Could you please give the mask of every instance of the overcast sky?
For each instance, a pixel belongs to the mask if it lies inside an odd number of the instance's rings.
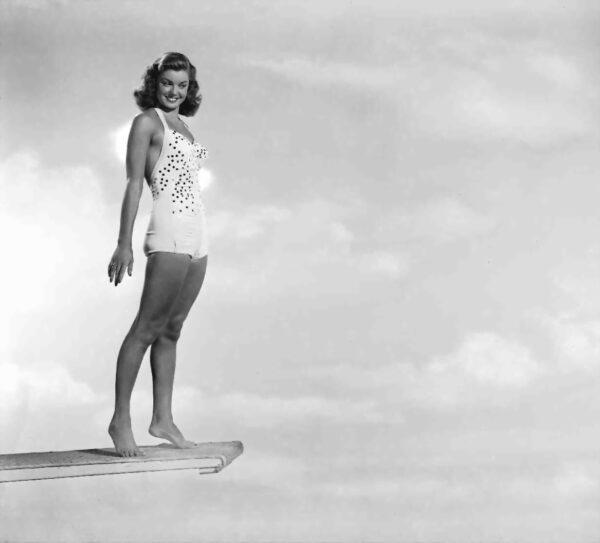
[[[129,123],[139,111],[131,95],[147,65],[167,50],[184,52],[196,66],[204,103],[188,124],[210,155],[203,176],[210,242],[207,278],[181,334],[174,400],[175,420],[188,438],[199,441],[242,440],[246,452],[220,475],[200,476],[191,471],[43,481],[0,486],[0,539],[12,541],[324,541],[590,543],[600,539],[600,155],[600,8],[592,1],[279,1],[1,1],[0,168],[3,256],[0,271],[0,453],[112,446],[106,428],[112,414],[116,354],[138,308],[146,261],[141,248],[153,200],[146,186],[135,225],[133,274],[116,289],[105,273],[116,244],[125,179],[124,155]],[[138,445],[159,443],[146,432],[151,416],[151,381],[147,353],[133,396],[133,426]]]

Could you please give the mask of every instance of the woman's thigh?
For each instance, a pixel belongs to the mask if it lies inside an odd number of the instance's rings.
[[[205,277],[208,257],[205,256],[199,259],[193,259],[190,263],[180,291],[171,309],[168,322],[168,327],[177,334],[196,299],[201,288]]]
[[[189,255],[184,254],[161,252],[150,253],[147,259],[145,277],[138,314],[134,325],[140,331],[151,334],[159,332],[167,321],[174,307],[179,294],[183,287],[191,264]]]

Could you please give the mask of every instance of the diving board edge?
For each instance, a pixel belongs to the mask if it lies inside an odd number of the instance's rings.
[[[244,452],[241,441],[230,442],[202,443],[191,449],[180,449],[165,443],[154,446],[139,446],[145,456],[127,458],[118,456],[113,449],[95,449],[0,455],[0,483],[48,479],[147,472],[197,469],[200,474],[218,473]]]

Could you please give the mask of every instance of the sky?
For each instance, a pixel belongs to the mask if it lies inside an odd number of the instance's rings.
[[[5,253],[0,273],[0,453],[111,447],[106,428],[112,414],[116,355],[139,306],[145,266],[142,244],[153,201],[145,186],[133,233],[134,273],[115,289],[105,271],[116,245],[125,180],[125,143],[132,118],[139,113],[132,96],[145,68],[166,51],[183,51],[197,68],[203,103],[189,126],[210,155],[202,175],[210,245],[206,280],[178,341],[174,419],[189,440],[244,442],[244,454],[217,476],[185,471],[30,482],[0,485],[0,541],[223,541],[453,543],[590,543],[600,541],[600,154],[600,8],[591,1],[355,0],[221,1],[186,2],[1,0],[0,111],[0,219]],[[133,428],[138,445],[158,444],[146,431],[153,405],[147,352],[132,397]]]

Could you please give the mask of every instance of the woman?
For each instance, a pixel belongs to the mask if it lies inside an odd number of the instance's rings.
[[[196,443],[186,440],[173,421],[171,406],[177,343],[184,322],[202,286],[207,266],[207,243],[204,211],[197,174],[206,157],[206,149],[198,144],[179,114],[190,116],[195,114],[201,102],[195,68],[184,54],[170,52],[163,55],[147,68],[142,85],[133,94],[142,112],[134,118],[128,140],[126,161],[127,183],[122,206],[118,243],[108,266],[109,280],[117,286],[121,282],[126,269],[131,277],[133,266],[132,233],[145,178],[153,195],[153,207],[144,242],[143,250],[147,258],[144,283],[139,310],[118,354],[115,391],[115,410],[108,429],[118,455],[127,457],[145,454],[137,446],[131,429],[130,398],[141,362],[149,346],[153,383],[153,415],[149,430],[151,435],[168,440],[179,448],[195,447]]]

